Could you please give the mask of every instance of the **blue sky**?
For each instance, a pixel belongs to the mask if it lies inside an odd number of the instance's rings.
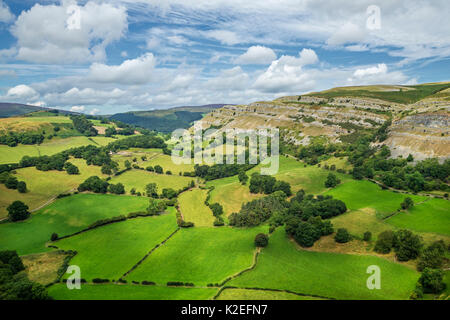
[[[410,84],[450,80],[450,34],[449,29],[450,3],[446,0],[425,1],[417,0],[352,1],[298,0],[164,0],[54,1],[0,0],[0,101],[26,103],[96,114],[108,114],[133,110],[157,109],[185,105],[199,105],[213,103],[233,103],[238,104],[321,90],[336,86],[375,84]]]

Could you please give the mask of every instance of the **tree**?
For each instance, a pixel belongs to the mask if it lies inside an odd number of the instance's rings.
[[[283,191],[284,192],[287,197],[288,195],[288,197],[292,195],[291,187],[290,184],[284,181],[276,181],[273,188],[273,192],[279,191]]]
[[[29,208],[27,205],[20,201],[14,201],[7,209],[9,217],[11,221],[17,221],[24,220],[28,218],[30,214],[28,210]]]
[[[97,176],[92,176],[87,179],[78,187],[78,191],[80,192],[87,191],[91,191],[95,193],[106,193],[108,189],[109,184],[107,181],[103,180]]]
[[[445,288],[446,286],[444,282],[443,284],[443,271],[437,269],[425,268],[421,276],[418,281],[421,286],[422,286],[424,294],[425,293],[438,293],[442,292]]]
[[[158,197],[158,196],[157,192],[158,188],[156,183],[150,183],[146,185],[146,193],[148,197],[152,197],[154,198]]]
[[[5,187],[9,189],[17,189],[18,181],[17,177],[9,176],[5,182]]]
[[[238,177],[239,180],[242,185],[245,185],[246,184],[248,180],[248,176],[246,175],[245,171],[240,171]]]
[[[366,231],[363,236],[363,240],[366,241],[370,241],[372,236],[372,233],[370,231]]]
[[[329,173],[325,182],[325,187],[329,188],[333,188],[337,186],[340,182],[340,181],[335,174],[331,173]]]
[[[163,174],[163,168],[159,165],[158,165],[154,166],[154,168],[155,172],[159,174]]]
[[[25,182],[23,181],[19,181],[17,185],[17,190],[21,193],[26,193],[27,191],[27,186]]]
[[[445,243],[441,240],[434,242],[425,249],[423,251],[420,257],[417,267],[418,271],[422,271],[426,268],[439,269],[443,264],[445,256],[446,248]]]
[[[301,221],[298,225],[298,226],[293,236],[297,243],[304,247],[309,247],[313,246],[315,242],[319,239],[321,235],[321,231],[315,226],[309,223]]]
[[[58,234],[56,233],[52,233],[50,240],[52,241],[56,241],[58,238]]]
[[[66,162],[64,166],[65,169],[67,173],[71,175],[75,175],[79,174],[79,170],[78,167],[69,162]],[[103,168],[102,166],[102,170],[103,172]]]
[[[174,189],[170,188],[166,188],[162,190],[162,195],[164,198],[171,199],[176,197],[177,195],[177,193]]]
[[[125,189],[123,184],[121,183],[117,183],[119,184],[110,184],[108,187],[108,192],[115,194],[125,194]]]
[[[0,262],[6,265],[9,265],[10,268],[13,273],[17,273],[23,270],[25,270],[25,266],[24,266],[22,261],[15,250],[3,250],[5,251],[0,251]]]
[[[217,217],[218,217],[223,214],[223,206],[218,203],[214,203],[209,206],[212,211],[214,216]]]
[[[413,154],[409,154],[407,158],[406,157],[407,162],[411,162],[415,160],[414,159],[412,155]]]
[[[334,238],[336,242],[341,243],[345,243],[351,240],[351,237],[347,230],[348,229],[343,228],[339,228]]]
[[[268,244],[269,239],[267,235],[262,233],[260,233],[256,235],[254,242],[256,247],[266,247]]]
[[[412,259],[416,259],[418,257],[423,246],[423,243],[421,237],[412,233],[411,231],[404,229],[406,230],[400,230],[395,233],[394,250],[399,261],[407,261]]]
[[[404,210],[410,209],[414,205],[413,201],[410,197],[406,197],[402,203],[401,204],[401,208]]]
[[[379,253],[386,254],[390,252],[394,244],[395,240],[395,235],[393,231],[389,230],[381,232],[378,236],[378,238],[375,245],[374,250]]]
[[[147,208],[147,212],[151,215],[156,215],[166,210],[167,206],[165,202],[166,201],[162,201],[151,198],[149,202],[149,207]]]
[[[131,169],[132,166],[129,160],[126,160],[124,163],[124,164],[127,170],[128,168],[128,170]]]

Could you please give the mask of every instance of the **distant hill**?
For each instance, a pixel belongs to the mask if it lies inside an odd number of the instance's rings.
[[[195,106],[186,106],[167,109],[163,110],[141,111],[133,111],[125,113],[120,113],[110,116],[110,119],[119,121],[137,126],[162,132],[171,132],[178,128],[189,128],[193,122],[201,119],[206,114],[216,109],[219,109],[227,104],[209,104],[211,105]]]
[[[34,112],[43,111],[51,111],[55,112],[55,110],[59,112],[59,113],[68,114],[76,114],[73,112],[63,110],[59,110],[50,108],[33,106],[24,104],[14,103],[4,103],[0,102],[0,118],[5,118],[24,115],[27,114]]]

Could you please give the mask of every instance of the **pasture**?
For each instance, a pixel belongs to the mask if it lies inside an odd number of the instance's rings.
[[[41,156],[46,155],[50,156],[68,149],[87,145],[104,146],[111,142],[116,141],[113,138],[101,137],[100,136],[94,137],[77,136],[62,139],[60,138],[55,138],[49,141],[47,141],[39,145],[19,145],[15,147],[11,147],[4,145],[0,145],[0,164],[17,163],[21,160],[23,156]]]
[[[60,237],[66,235],[72,234],[85,228],[97,220],[126,214],[130,212],[143,211],[148,207],[148,199],[144,197],[139,197],[108,195],[86,194],[80,194],[60,199],[33,214],[27,220],[19,222],[0,224],[0,250],[16,250],[20,255],[48,251],[51,249],[45,247],[45,243],[49,241],[52,233],[56,232]]]
[[[438,199],[430,199],[422,203],[414,206],[405,212],[400,212],[386,220],[386,222],[398,228],[404,228],[421,232],[430,232],[450,236],[450,203],[448,200]]]
[[[65,193],[76,188],[85,180],[89,177],[94,175],[105,178],[106,176],[101,173],[101,167],[92,165],[88,166],[85,160],[81,159],[71,159],[68,161],[77,166],[81,173],[77,175],[70,175],[63,171],[41,171],[33,167],[18,169],[15,175],[19,181],[25,181],[27,185],[28,193],[20,193],[16,190],[8,189],[2,184],[0,184],[0,218],[7,215],[6,209],[13,201],[18,200],[22,201],[29,206],[30,210],[34,210],[46,204],[60,194]]]
[[[428,199],[427,197],[421,196],[401,194],[386,190],[382,190],[379,186],[371,182],[363,180],[351,180],[337,186],[337,187],[326,192],[327,195],[331,195],[335,198],[344,201],[350,210],[359,210],[365,208],[372,208],[376,211],[377,217],[385,217],[397,211],[400,207],[400,205],[406,197],[410,197],[416,204]]]
[[[222,291],[216,300],[320,300],[322,299],[308,296],[302,296],[291,293],[280,291],[259,290],[247,289],[231,288],[227,288]]]
[[[54,244],[63,250],[75,250],[79,253],[71,260],[71,264],[80,266],[81,270],[81,277],[86,280],[90,281],[95,278],[99,278],[113,280],[118,280],[123,274],[129,270],[151,250],[165,239],[178,228],[175,215],[174,208],[170,207],[170,213],[157,216],[136,218],[103,226],[99,228],[91,230],[75,236],[58,241]]]
[[[66,284],[63,283],[54,285],[49,288],[49,295],[57,300],[206,300],[212,298],[218,290],[217,288],[197,288],[175,287],[156,286],[136,285],[97,284],[96,285],[88,284],[82,284],[81,290],[68,290]]]
[[[252,265],[255,250],[254,237],[259,233],[268,230],[264,227],[245,229],[239,229],[226,227],[214,228],[195,228],[182,229],[161,247],[156,250],[136,269],[125,278],[129,281],[152,281],[158,284],[165,284],[169,281],[191,282],[198,286],[204,286],[210,283],[220,283],[228,277]]]
[[[175,190],[181,189],[187,186],[191,181],[196,179],[191,177],[184,177],[176,175],[156,174],[157,173],[148,172],[144,170],[132,169],[118,176],[113,177],[110,181],[110,183],[116,184],[120,182],[125,186],[127,192],[129,192],[131,188],[135,188],[139,192],[144,192],[147,184],[152,183],[156,183],[158,187],[158,193],[161,193],[162,189],[167,188],[171,188]]]
[[[178,199],[179,203],[179,207],[185,221],[193,222],[196,227],[209,227],[213,226],[215,218],[210,208],[204,204],[207,196],[208,190],[198,189],[192,189],[181,194]]]
[[[399,264],[390,262],[384,259],[372,256],[313,252],[298,249],[287,237],[284,230],[280,228],[271,235],[268,246],[262,250],[255,268],[230,281],[227,285],[241,287],[276,289],[286,289],[298,293],[341,299],[407,299],[414,288],[419,276],[417,272]],[[366,281],[369,276],[366,272],[367,266],[378,265],[381,271],[381,290],[369,290],[366,286]]]

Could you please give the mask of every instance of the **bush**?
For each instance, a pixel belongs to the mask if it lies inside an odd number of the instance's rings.
[[[157,283],[150,281],[145,281],[145,280],[140,283],[143,285],[154,285]]]
[[[27,186],[25,182],[23,181],[19,181],[17,185],[17,190],[21,193],[26,193],[27,191]]]
[[[111,281],[108,279],[95,278],[91,281],[94,283],[107,283]]]
[[[269,239],[267,235],[262,233],[260,233],[256,235],[254,242],[256,247],[266,247],[268,244]]]
[[[390,252],[393,247],[395,239],[395,235],[393,231],[389,230],[388,230],[379,234],[375,245],[374,250],[375,251],[379,253],[386,254]]]
[[[52,241],[56,241],[58,238],[58,234],[56,233],[52,233],[50,240]]]
[[[436,269],[440,268],[443,264],[445,256],[446,247],[444,242],[442,240],[434,242],[423,251],[420,257],[417,267],[418,270],[421,271],[428,267],[429,268]]]
[[[418,257],[423,246],[423,243],[421,237],[412,233],[411,231],[407,230],[400,230],[395,233],[394,250],[399,261],[407,261],[412,259],[416,259]]]
[[[338,179],[336,175],[332,173],[329,173],[325,182],[325,187],[329,188],[333,188],[335,187],[341,182],[340,179]]]
[[[442,292],[445,288],[446,286],[444,282],[443,284],[443,271],[435,269],[427,268],[425,268],[421,276],[418,281],[421,286],[422,286],[424,294],[425,293],[434,293],[436,294]]]
[[[413,201],[410,197],[406,197],[402,203],[401,204],[401,208],[404,210],[410,209],[414,205]]]
[[[343,228],[339,228],[341,229],[338,229],[336,234],[334,238],[336,242],[341,243],[345,243],[351,240],[351,237],[347,230],[348,229]]]
[[[363,240],[366,241],[370,241],[372,236],[372,233],[370,231],[366,231],[363,236]]]
[[[14,201],[11,205],[7,207],[8,214],[11,221],[17,221],[24,220],[28,218],[30,214],[28,210],[29,208],[27,205],[20,201]]]

